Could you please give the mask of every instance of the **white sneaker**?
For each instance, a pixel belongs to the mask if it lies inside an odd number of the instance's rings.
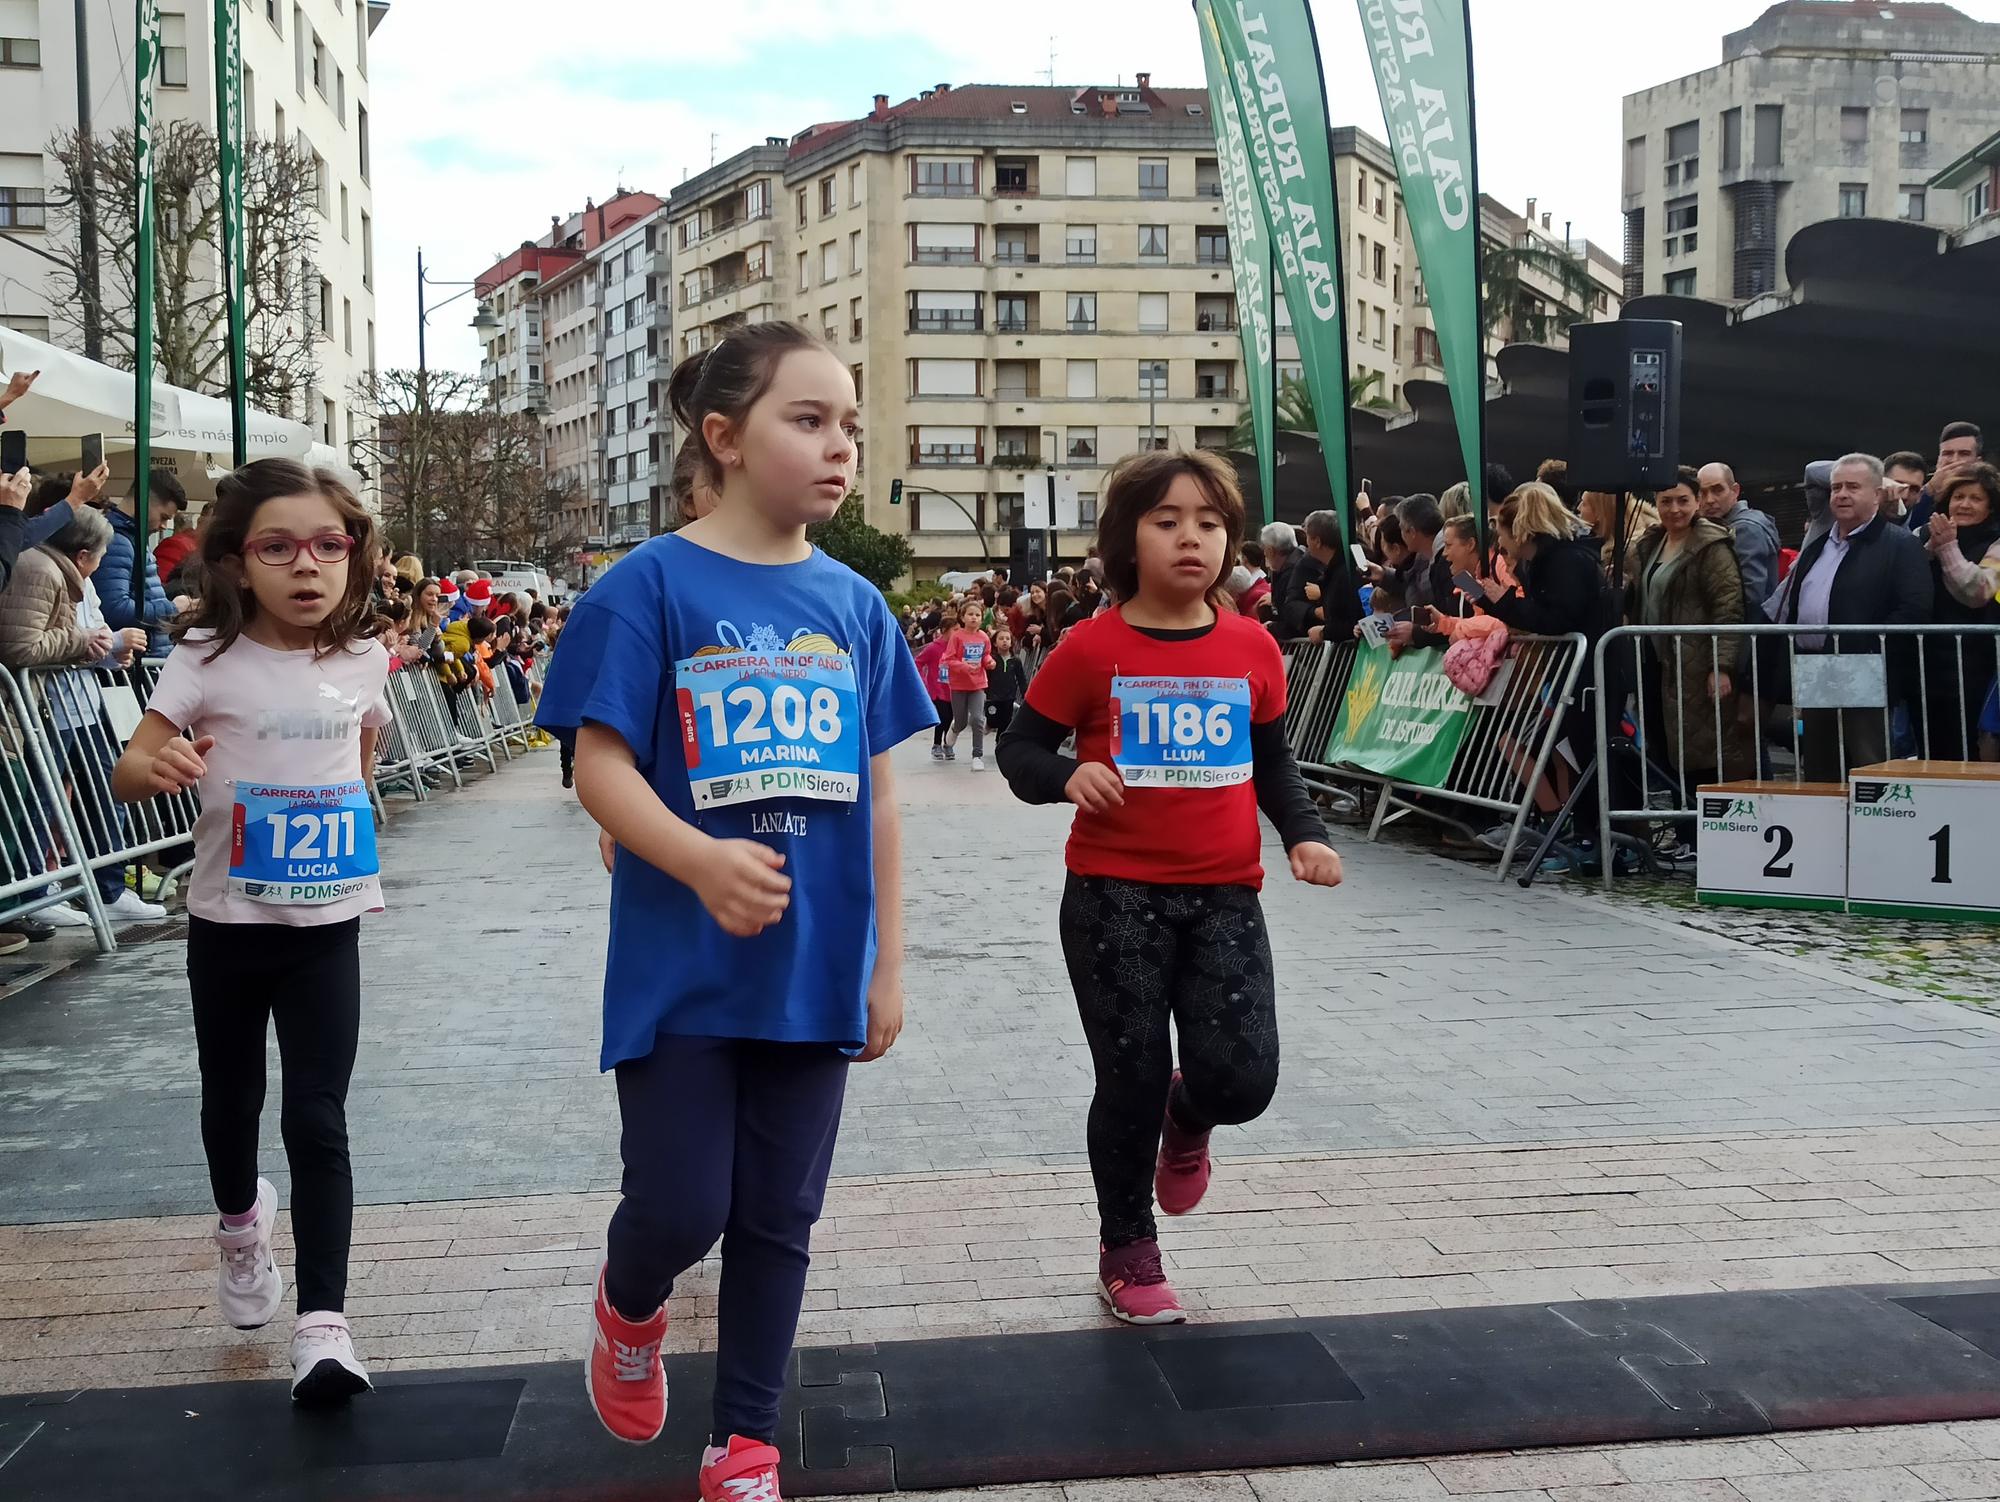
[[[61,902],[39,910],[35,916],[57,928],[88,927],[91,921],[86,914],[68,902]]]
[[[347,1321],[342,1314],[322,1311],[300,1314],[291,1340],[291,1356],[294,1372],[292,1401],[307,1405],[337,1404],[360,1392],[373,1389],[367,1371],[355,1356]]]
[[[235,1231],[224,1228],[219,1221],[214,1237],[219,1251],[218,1300],[227,1323],[241,1330],[257,1329],[270,1321],[282,1302],[285,1285],[271,1252],[276,1212],[276,1192],[268,1180],[257,1180],[256,1218],[250,1226]]]
[[[164,906],[145,902],[137,893],[128,888],[114,900],[105,904],[106,915],[114,922],[125,923],[159,921],[167,915]]]
[[[986,769],[984,757],[980,755],[976,755],[972,758],[970,770],[974,772],[982,771]]]

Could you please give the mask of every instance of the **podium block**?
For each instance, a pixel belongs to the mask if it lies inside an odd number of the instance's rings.
[[[1877,764],[1850,772],[1848,805],[1848,907],[1850,912],[1895,917],[2000,922],[2000,764],[1913,760]]]
[[[1703,904],[1840,911],[1845,905],[1847,852],[1846,790],[1842,785],[1744,781],[1704,785],[1697,789],[1697,897]]]

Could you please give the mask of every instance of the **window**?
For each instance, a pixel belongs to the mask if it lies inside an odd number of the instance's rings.
[[[1392,326],[1391,341],[1391,351],[1392,359],[1400,361],[1401,357],[1401,327],[1399,323]]]
[[[798,276],[798,290],[802,292],[810,288],[809,261],[808,253],[800,251],[797,256]],[[684,292],[683,304],[688,307],[701,298],[698,289],[687,288]]]
[[[345,74],[336,66],[334,70],[334,82],[335,86],[334,103],[337,122],[344,125],[346,121]]]
[[[343,318],[343,336],[344,348],[347,353],[352,354],[354,349],[353,330],[353,309],[351,300],[342,298]]]
[[[1069,397],[1083,399],[1095,398],[1098,394],[1097,377],[1097,362],[1093,360],[1071,360],[1066,362],[1066,393]]]
[[[370,319],[366,324],[366,352],[368,369],[372,377],[376,369],[376,345],[374,320]],[[537,368],[531,366],[531,379],[539,380],[539,375]]]
[[[1386,347],[1386,315],[1384,310],[1378,308],[1373,311],[1373,347],[1380,349]]]
[[[981,327],[981,294],[976,291],[918,291],[910,295],[910,331],[923,333],[952,332],[977,332]]]
[[[863,398],[863,388],[864,366],[857,364],[850,367],[850,374],[853,380],[858,404]]]
[[[46,211],[42,158],[38,153],[0,154],[0,229],[46,229]]]
[[[1277,360],[1274,367],[1276,380],[1281,384],[1286,381],[1303,381],[1303,363],[1296,360]]]
[[[319,282],[318,313],[317,331],[330,337],[332,332],[332,322],[331,318],[333,291],[330,281],[320,277]]]
[[[1753,166],[1760,168],[1782,166],[1783,104],[1755,106],[1755,137],[1753,145]]]
[[[264,11],[269,22],[279,34],[283,34],[282,14],[279,0],[264,0]]]
[[[839,245],[835,240],[821,244],[821,279],[823,283],[834,281],[839,276]]]
[[[1691,121],[1668,128],[1667,137],[1665,181],[1668,188],[1695,181],[1698,176],[1700,121]]]
[[[965,359],[912,359],[912,396],[976,396],[980,394],[980,361]]]
[[[1139,196],[1143,199],[1165,199],[1169,194],[1169,162],[1165,159],[1149,159],[1141,158],[1138,165],[1139,181]]]
[[[1722,115],[1721,167],[1726,173],[1740,170],[1742,163],[1742,137],[1743,113],[1739,107],[1726,110]]]
[[[1168,363],[1164,360],[1141,360],[1138,366],[1138,395],[1165,398],[1168,393]]]
[[[1869,138],[1869,122],[1870,110],[1866,107],[1843,107],[1841,111],[1841,141],[1846,144],[1865,144]]]
[[[1369,203],[1369,175],[1365,169],[1357,171],[1357,207],[1366,208]]]
[[[1028,296],[1020,294],[995,294],[996,329],[1001,332],[1025,332],[1031,330]]]
[[[335,436],[337,429],[337,407],[333,399],[322,399],[322,432],[321,441],[331,448],[335,442]]]
[[[1387,219],[1387,198],[1385,186],[1378,181],[1376,190],[1373,214],[1379,219]]]
[[[1414,331],[1414,362],[1420,366],[1442,366],[1437,335],[1433,329],[1420,327]]]
[[[965,197],[977,194],[977,165],[973,158],[957,157],[915,157],[912,164],[912,192],[918,196]]]
[[[36,315],[0,314],[0,329],[6,329],[48,342],[50,335],[50,321],[46,316]]]
[[[1379,284],[1386,283],[1387,279],[1386,246],[1378,242],[1372,248],[1372,267],[1373,279]]]
[[[1138,227],[1137,245],[1140,262],[1165,261],[1168,256],[1168,239],[1167,226],[1160,224],[1143,224]]]
[[[1153,333],[1166,332],[1169,327],[1169,294],[1162,292],[1141,292],[1138,299],[1138,331]]]
[[[1644,188],[1646,153],[1646,137],[1640,136],[1628,140],[1626,144],[1625,168],[1623,190],[1628,195],[1640,193]]]
[[[241,103],[243,130],[246,137],[255,130],[256,110],[255,77],[253,69],[246,67],[242,71],[242,92]]]
[[[1095,264],[1097,257],[1097,228],[1091,225],[1069,226],[1065,238],[1066,261],[1073,264]]]
[[[797,227],[804,227],[808,221],[808,195],[806,189],[800,188],[796,194],[795,203]]]
[[[838,207],[837,178],[833,175],[829,175],[819,180],[819,214],[823,218],[835,213]]]
[[[343,183],[339,189],[340,213],[339,217],[341,236],[344,241],[352,239],[349,232],[349,194],[347,186]]]
[[[370,147],[368,113],[366,107],[356,103],[356,130],[360,176],[363,182],[370,181]]]
[[[1867,188],[1865,184],[1843,183],[1839,187],[1838,218],[1856,218],[1865,217],[1867,213]]]
[[[1928,123],[1929,111],[1925,109],[1906,109],[1900,111],[1900,143],[1905,146],[1925,146],[1928,141]]]
[[[859,273],[862,268],[862,232],[857,230],[850,232],[848,239],[848,263],[850,275]]]
[[[1097,295],[1093,293],[1070,293],[1066,300],[1066,320],[1069,331],[1073,333],[1097,331]]]
[[[1692,196],[1667,201],[1666,210],[1666,227],[1668,235],[1673,235],[1696,228],[1698,224],[1698,199]]]
[[[850,320],[849,335],[851,340],[860,340],[863,332],[862,299],[858,298],[852,298],[849,305]]]
[[[1899,216],[1905,220],[1920,222],[1927,218],[1927,190],[1922,187],[1904,187],[1899,196]]]
[[[861,167],[859,163],[852,163],[848,169],[848,201],[850,206],[858,205],[861,199]]]
[[[372,219],[367,212],[363,211],[360,216],[361,245],[362,249],[362,279],[364,287],[373,288]]]
[[[1080,529],[1093,529],[1097,526],[1099,501],[1098,492],[1088,492],[1078,491],[1078,525]]]
[[[295,92],[303,99],[307,86],[307,67],[310,33],[306,25],[302,8],[295,3],[292,7],[292,27],[294,44]]]
[[[837,342],[840,309],[838,304],[823,307],[820,311],[820,327],[823,338],[829,343]]]
[[[1693,269],[1667,274],[1663,282],[1663,290],[1665,294],[1692,297],[1696,295],[1696,274]]]
[[[1033,164],[1028,157],[999,157],[995,165],[995,193],[1001,196],[1026,196],[1033,192]]]
[[[1025,498],[1023,492],[995,493],[996,509],[995,522],[997,527],[1010,529],[1025,525]]]
[[[745,215],[748,220],[760,219],[768,216],[771,210],[771,186],[769,180],[760,179],[748,185],[745,191]],[[693,226],[694,220],[684,227],[683,243],[690,243],[686,231]]]
[[[1097,162],[1095,157],[1068,157],[1066,161],[1065,188],[1069,197],[1095,197],[1097,192]]]
[[[1993,206],[1990,178],[1980,181],[1964,194],[1965,224],[1970,225],[1986,215]]]
[[[1196,234],[1196,260],[1198,265],[1227,265],[1229,261],[1229,241],[1227,231],[1219,228],[1198,227]]]
[[[310,152],[314,196],[316,209],[322,218],[330,218],[330,196],[328,190],[328,165],[317,151],[309,148]]]
[[[323,99],[328,95],[328,79],[329,67],[324,45],[315,33],[311,36],[309,48],[310,75],[313,86]]]
[[[1066,430],[1065,454],[1068,459],[1075,461],[1095,462],[1098,452],[1096,427],[1071,427]]]
[[[161,86],[184,88],[188,86],[188,70],[185,15],[163,12],[160,16],[160,49],[157,59],[156,80]]]
[[[1040,259],[1029,238],[1029,230],[1003,227],[996,230],[996,242],[995,258],[997,262],[1012,264],[1035,264]]]

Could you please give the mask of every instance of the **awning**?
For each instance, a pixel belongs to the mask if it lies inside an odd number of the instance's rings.
[[[178,392],[178,420],[152,433],[152,450],[157,454],[163,451],[196,454],[229,468],[233,460],[233,413],[226,399],[190,392]],[[283,457],[303,461],[314,446],[313,433],[305,425],[268,414],[252,407],[248,411],[247,458],[252,459]]]
[[[78,440],[89,434],[103,434],[107,449],[129,446],[135,402],[134,375],[0,326],[0,383],[17,371],[41,371],[31,391],[7,409],[7,424],[29,433],[29,461],[37,466],[65,461],[74,464],[80,451]],[[156,379],[150,396],[155,430],[178,428],[182,420],[179,390]]]

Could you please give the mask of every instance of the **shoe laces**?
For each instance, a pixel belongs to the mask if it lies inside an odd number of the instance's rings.
[[[1161,1158],[1164,1165],[1169,1171],[1182,1174],[1190,1174],[1199,1170],[1207,1159],[1208,1147],[1206,1138],[1190,1138],[1171,1129],[1162,1146]],[[1174,1143],[1176,1136],[1180,1138],[1179,1144]]]
[[[223,1257],[228,1277],[233,1284],[252,1284],[261,1277],[263,1270],[262,1246],[254,1241],[244,1246],[223,1248]]]
[[[1134,1243],[1116,1253],[1113,1271],[1130,1286],[1151,1286],[1167,1282],[1157,1242]]]
[[[735,1502],[783,1502],[778,1486],[776,1467],[767,1467],[754,1475],[725,1480],[721,1483],[723,1491]]]
[[[301,1354],[320,1349],[331,1348],[338,1349],[351,1348],[351,1340],[346,1329],[342,1326],[334,1324],[316,1324],[300,1328],[295,1334],[295,1345]]]
[[[612,1354],[616,1380],[623,1382],[642,1382],[653,1378],[661,1345],[659,1341],[631,1344],[612,1338],[609,1342]]]

